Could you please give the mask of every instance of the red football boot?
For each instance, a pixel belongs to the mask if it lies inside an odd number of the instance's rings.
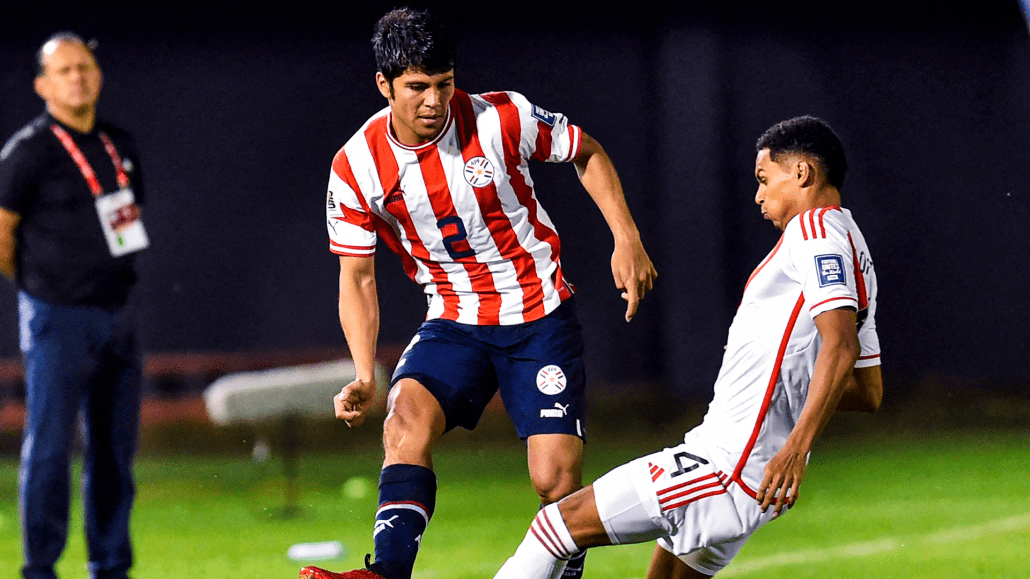
[[[342,573],[336,573],[319,568],[315,566],[308,566],[301,569],[299,575],[299,579],[385,579],[380,575],[367,569],[359,569]]]

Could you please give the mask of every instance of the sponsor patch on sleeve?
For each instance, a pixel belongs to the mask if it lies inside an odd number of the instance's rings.
[[[842,257],[838,255],[817,255],[815,260],[819,278],[819,286],[824,287],[832,285],[841,285],[846,283],[846,274]]]
[[[549,126],[553,127],[556,120],[556,115],[541,108],[534,104],[532,107],[532,116]]]

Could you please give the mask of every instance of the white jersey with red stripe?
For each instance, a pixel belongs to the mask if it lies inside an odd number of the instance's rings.
[[[401,144],[392,133],[389,106],[375,115],[341,148],[334,159],[328,187],[327,222],[331,251],[343,256],[372,257],[380,237],[402,258],[408,276],[423,287],[429,302],[427,319],[441,318],[474,325],[512,325],[542,318],[571,296],[574,288],[564,279],[560,264],[560,244],[556,229],[537,199],[527,161],[569,162],[579,153],[582,131],[561,115],[538,108],[517,92],[501,92],[472,95],[456,90],[448,109],[444,129],[434,140],[415,147]]]
[[[714,450],[719,469],[751,495],[763,478],[765,464],[779,451],[798,420],[805,402],[821,340],[813,319],[823,312],[847,306],[858,311],[858,336],[861,348],[856,368],[879,365],[880,351],[875,322],[877,284],[872,259],[864,238],[847,208],[826,207],[809,210],[791,219],[776,246],[748,278],[741,303],[729,331],[722,365],[714,389],[714,396],[702,425],[695,430]]]

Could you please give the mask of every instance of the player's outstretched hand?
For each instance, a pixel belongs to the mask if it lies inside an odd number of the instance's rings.
[[[763,480],[757,491],[757,499],[764,513],[772,505],[775,509],[775,516],[779,516],[785,508],[790,508],[795,504],[798,498],[799,488],[804,478],[806,470],[806,453],[795,452],[785,447],[772,458],[766,466]]]
[[[343,388],[333,399],[336,417],[345,421],[349,427],[357,427],[365,420],[367,412],[375,398],[376,386],[375,381],[354,380]]]
[[[638,238],[630,242],[616,242],[611,262],[612,272],[616,287],[623,291],[621,298],[627,301],[627,308],[625,318],[627,322],[631,321],[637,311],[639,302],[653,287],[654,281],[657,277],[657,272]]]

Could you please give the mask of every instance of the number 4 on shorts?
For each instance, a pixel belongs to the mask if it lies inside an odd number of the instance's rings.
[[[678,469],[671,473],[669,477],[673,478],[690,472],[696,469],[702,464],[706,465],[710,463],[705,459],[686,452],[679,452],[674,455],[674,460]],[[694,462],[695,463],[689,466],[684,466],[683,461],[686,459]]]

